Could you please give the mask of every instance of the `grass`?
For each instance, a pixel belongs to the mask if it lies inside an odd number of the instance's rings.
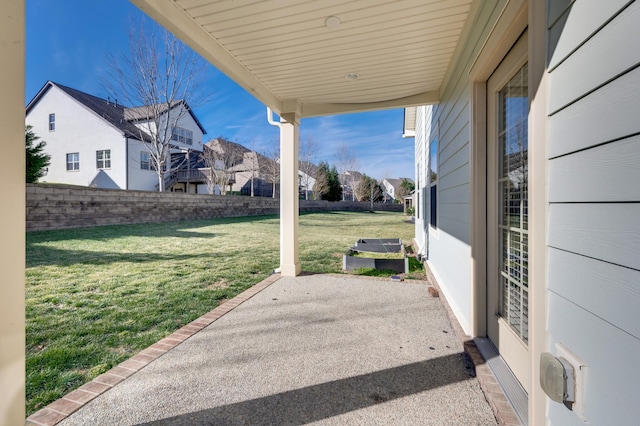
[[[398,273],[392,270],[383,269],[367,268],[359,268],[355,270],[355,274],[363,276],[382,277],[387,277],[400,275]]]
[[[409,265],[409,272],[405,274],[400,274],[392,270],[380,270],[373,268],[358,268],[353,272],[357,275],[379,277],[383,277],[400,276],[406,279],[413,279],[424,280],[425,276],[424,267],[422,263],[413,256],[409,255],[408,257]],[[406,250],[409,254],[408,246]]]
[[[385,253],[365,252],[352,252],[352,256],[361,258],[380,259],[404,259],[405,253],[393,253],[389,252]]]
[[[128,225],[27,233],[26,299],[27,343],[27,415],[32,413],[104,372],[184,325],[267,277],[279,262],[279,219],[273,215],[158,224]],[[301,215],[299,231],[301,264],[304,271],[324,273],[341,272],[342,253],[359,238],[399,238],[410,242],[414,229],[401,214],[336,212]]]

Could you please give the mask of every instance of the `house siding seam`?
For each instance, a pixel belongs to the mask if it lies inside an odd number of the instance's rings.
[[[584,388],[584,418],[592,424],[635,424],[640,414],[637,398],[640,393],[640,371],[633,366],[640,350],[640,242],[640,136],[640,123],[637,119],[640,103],[640,38],[637,27],[640,16],[640,2],[584,0],[550,14],[549,31],[550,47],[548,169],[549,206],[548,215],[548,286],[547,293],[549,350],[555,354],[557,343],[565,346],[586,364],[587,381]],[[548,416],[552,424],[581,425],[583,420],[560,404],[549,402]]]

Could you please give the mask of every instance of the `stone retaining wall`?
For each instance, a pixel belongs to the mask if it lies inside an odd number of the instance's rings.
[[[265,197],[231,196],[215,196],[202,194],[164,193],[140,191],[127,191],[41,184],[26,184],[26,227],[27,231],[73,228],[119,224],[151,223],[224,217],[236,217],[279,213],[279,200]],[[368,211],[371,207],[369,202],[336,202],[300,200],[300,212],[336,211]],[[402,204],[380,204],[376,203],[373,210],[402,212]]]

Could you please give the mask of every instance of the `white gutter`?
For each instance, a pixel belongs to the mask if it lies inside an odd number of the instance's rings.
[[[273,126],[280,127],[280,123],[274,120],[273,119],[273,114],[271,109],[269,108],[271,107],[267,107],[267,120],[269,124]]]
[[[273,118],[273,114],[271,109],[267,105],[267,120],[270,125],[275,126],[280,128],[280,122],[275,121]],[[276,267],[278,268],[274,268],[273,273],[272,271],[273,274],[282,272],[281,271],[281,267]],[[282,251],[282,241],[280,244],[280,259],[282,260],[283,256]]]

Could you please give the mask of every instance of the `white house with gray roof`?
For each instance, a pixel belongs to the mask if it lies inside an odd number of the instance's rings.
[[[46,152],[51,155],[51,162],[45,175],[39,182],[60,183],[105,188],[155,191],[159,180],[151,162],[149,148],[141,141],[149,138],[146,131],[154,118],[145,112],[149,109],[145,107],[128,108],[111,99],[102,99],[63,85],[48,81],[26,107],[26,124],[32,126],[36,135],[46,142]],[[187,108],[188,114],[181,114],[172,136],[173,152],[202,152],[202,141],[205,130],[186,103],[181,101],[173,104],[167,117],[178,113],[178,108]]]

